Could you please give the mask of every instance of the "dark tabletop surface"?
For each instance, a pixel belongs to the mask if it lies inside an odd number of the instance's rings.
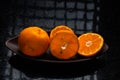
[[[66,72],[62,72],[63,68],[55,68],[47,69],[45,72],[44,68],[51,68],[47,65],[50,65],[42,63],[47,66],[42,66],[37,62],[27,60],[17,55],[14,55],[12,51],[11,51],[5,46],[5,42],[9,39],[19,34],[20,31],[24,28],[30,25],[44,25],[43,27],[44,29],[49,30],[53,27],[44,27],[44,26],[48,26],[48,24],[51,26],[59,24],[59,22],[57,23],[51,21],[54,21],[53,18],[49,18],[52,19],[47,21],[49,22],[44,22],[43,18],[48,19],[44,16],[40,22],[39,19],[42,17],[39,17],[40,12],[36,12],[37,14],[27,12],[28,9],[25,4],[27,1],[31,5],[30,3],[34,3],[33,5],[37,5],[34,0],[29,0],[31,1],[26,0],[26,2],[24,0],[18,1],[19,4],[23,4],[25,6],[18,6],[15,4],[16,2],[15,0],[7,1],[9,0],[5,0],[0,3],[0,80],[120,80],[120,51],[119,53],[120,46],[119,48],[120,43],[120,39],[119,35],[120,31],[120,6],[119,2],[116,2],[112,0],[106,0],[108,1],[100,0],[96,0],[99,4],[100,11],[99,12],[99,33],[103,36],[106,43],[108,44],[109,48],[107,52],[97,60],[92,60],[84,63],[80,63],[80,65],[73,64],[71,67],[75,65],[79,67],[75,67],[79,70],[74,69],[70,71],[71,68],[65,69]],[[36,8],[29,7],[31,12],[35,12],[35,9],[40,10],[43,8],[39,9],[37,6],[33,6]],[[68,23],[65,21],[69,19],[64,15],[65,22],[63,23],[65,24],[67,23],[68,25],[73,26],[73,22]],[[79,0],[82,2],[79,2],[81,7],[82,7],[84,0]],[[64,2],[58,1],[55,5],[60,2],[61,6],[62,6],[62,3],[67,4]],[[50,0],[48,4],[48,5],[53,4],[51,0]],[[44,3],[44,0],[37,0],[38,2],[43,1]],[[23,15],[23,13],[30,14],[27,16],[28,15]],[[77,28],[71,27],[75,30],[77,30]],[[71,21],[74,16],[70,17]],[[48,11],[53,9],[50,8],[49,7]],[[43,70],[38,68],[40,67],[44,69]],[[84,32],[80,32],[78,29],[78,32],[82,33]],[[93,0],[87,0],[90,1],[95,1]],[[75,7],[76,11],[78,8]],[[61,7],[57,9],[61,9],[62,7]],[[79,19],[81,20],[85,21],[83,19]],[[53,12],[51,10],[51,15],[52,13]],[[72,7],[72,3],[70,3],[71,5]],[[69,15],[71,14],[67,14],[65,15]],[[57,19],[55,16],[53,17]],[[55,71],[53,70],[51,69],[55,69]],[[68,75],[67,77],[64,75]],[[38,20],[37,19],[36,17],[38,17]],[[92,3],[91,6],[93,5]],[[57,10],[56,13],[57,15]],[[36,66],[33,65],[38,65]]]

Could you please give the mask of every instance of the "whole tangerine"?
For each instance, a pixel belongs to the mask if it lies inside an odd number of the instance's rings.
[[[37,26],[31,26],[29,27],[28,27],[22,30],[19,35],[18,38],[18,42],[19,48],[21,51],[22,52],[26,55],[29,56],[35,57],[36,56],[40,56],[45,53],[49,46],[50,40],[48,35],[46,31],[41,28]]]

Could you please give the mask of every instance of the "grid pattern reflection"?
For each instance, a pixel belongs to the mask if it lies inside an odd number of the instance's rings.
[[[77,33],[82,33],[91,31],[96,32],[100,31],[99,30],[99,13],[100,9],[99,0],[69,0],[71,1],[63,0],[34,0],[28,1],[30,0],[21,1],[23,0],[17,0],[19,1],[15,1],[11,4],[13,4],[10,9],[12,9],[11,16],[12,20],[11,23],[12,25],[10,26],[14,26],[14,30],[13,34],[19,34],[15,32],[17,30],[17,32],[19,32],[18,30],[21,30],[23,28],[28,26],[35,25],[39,26],[49,31],[54,27],[58,25],[66,25],[70,27]],[[18,29],[19,27],[20,29]]]

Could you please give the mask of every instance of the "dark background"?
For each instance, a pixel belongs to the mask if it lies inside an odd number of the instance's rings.
[[[120,3],[118,1],[112,0],[100,0],[100,29],[99,33],[104,37],[105,41],[109,46],[109,51],[108,49],[107,54],[104,54],[106,55],[101,58],[104,60],[105,64],[105,66],[101,69],[98,71],[97,76],[98,80],[120,80],[120,51],[119,53],[120,46],[119,48],[120,44],[120,35],[119,37],[120,31]],[[8,20],[10,20],[10,16],[9,14],[11,13],[9,9],[9,6],[10,8],[12,3],[13,5],[14,0],[6,0],[2,1],[4,0],[0,1],[0,76],[1,80],[2,80],[3,77],[3,80],[4,80],[4,70],[7,69],[3,66],[6,66],[6,63],[8,59],[6,57],[8,50],[5,46],[5,44],[4,46],[5,41],[9,38],[5,36],[7,36],[9,32],[8,33],[9,26],[8,26],[10,21]],[[15,35],[10,36],[12,37]]]
[[[120,36],[119,38],[120,32],[120,10],[119,6],[120,8],[119,2],[111,0],[106,0],[108,1],[101,1],[101,34],[103,34],[103,37],[104,35],[106,41],[109,45],[109,49],[108,54],[106,59],[107,61],[107,66],[104,68],[102,73],[101,74],[105,75],[102,77],[106,78],[102,80],[119,80],[120,78],[119,79],[120,73],[120,68],[119,70],[120,64],[120,55],[119,51],[120,47],[119,48],[120,42],[119,43],[120,39]]]

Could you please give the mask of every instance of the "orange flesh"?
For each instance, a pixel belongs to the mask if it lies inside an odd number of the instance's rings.
[[[100,52],[101,47],[102,48],[104,41],[102,37],[103,36],[98,35],[100,34],[92,33],[85,33],[87,34],[82,34],[82,35],[78,37],[79,45],[80,46],[78,52],[80,55],[87,56],[91,56],[95,55],[99,50]]]
[[[77,36],[75,36],[75,35],[68,32],[60,32],[55,35],[57,36],[54,36],[51,42],[50,47],[51,54],[55,57],[59,59],[69,59],[76,55],[78,48],[79,45],[78,44]]]
[[[63,25],[59,25],[61,26],[56,26],[55,28],[51,30],[50,36],[50,40],[51,39],[55,36],[57,32],[62,31],[71,31],[69,32],[74,33],[72,29],[67,26]]]

